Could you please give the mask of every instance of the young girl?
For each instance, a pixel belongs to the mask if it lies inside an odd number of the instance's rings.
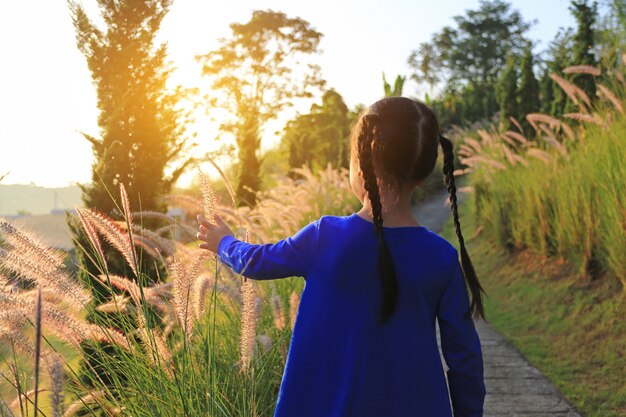
[[[305,283],[273,417],[482,417],[485,393],[481,344],[471,317],[484,317],[480,285],[464,245],[458,219],[454,179],[452,142],[440,135],[437,119],[430,109],[422,103],[404,97],[390,97],[378,101],[363,113],[352,130],[350,178],[352,189],[363,205],[362,209],[350,216],[324,216],[306,226],[294,235],[274,244],[249,244],[234,238],[231,230],[218,215],[214,224],[199,216],[201,247],[212,251],[236,272],[257,280],[297,276],[304,277]],[[416,222],[412,215],[410,200],[412,190],[423,182],[435,167],[439,143],[443,150],[443,167],[461,253],[461,264],[456,249],[448,241]],[[442,352],[447,365],[447,387],[437,346],[435,317],[439,324]],[[473,296],[470,305],[465,283]]]

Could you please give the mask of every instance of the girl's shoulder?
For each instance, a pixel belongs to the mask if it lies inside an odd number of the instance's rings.
[[[411,226],[409,227],[385,227],[384,232],[387,239],[395,239],[402,243],[412,242],[417,245],[424,259],[428,259],[435,264],[439,264],[442,268],[446,269],[455,262],[458,262],[458,252],[455,246],[446,239],[435,232],[424,226]],[[313,222],[317,228],[320,236],[324,236],[325,239],[335,240],[348,235],[359,237],[373,230],[373,224],[354,213],[349,215],[342,216],[330,215],[324,215]]]
[[[418,235],[427,240],[429,245],[441,252],[453,253],[456,249],[450,242],[435,232],[424,226],[407,226],[405,227],[384,227],[384,233],[388,236],[406,236],[410,234]],[[343,216],[331,215],[324,215],[313,222],[320,230],[323,228],[330,232],[333,229],[355,229],[367,231],[373,229],[373,224],[355,213]]]

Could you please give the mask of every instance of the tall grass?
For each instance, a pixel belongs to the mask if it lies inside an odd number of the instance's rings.
[[[626,116],[624,110],[624,98],[626,94],[623,72],[613,70],[606,77],[605,85],[597,82],[599,96],[594,104],[581,90],[553,73],[553,77],[579,108],[579,112],[566,114],[560,119],[541,114],[530,114],[525,116],[535,131],[535,136],[526,138],[521,132],[499,130],[495,127],[479,131],[472,135],[467,131],[459,160],[467,165],[475,197],[474,213],[479,223],[493,233],[502,244],[508,247],[528,247],[550,256],[559,256],[571,262],[579,273],[597,277],[606,273],[618,278],[626,290],[626,184]],[[570,67],[564,72],[583,72],[597,76],[602,72],[598,69],[585,66]]]
[[[272,416],[303,282],[295,278],[258,282],[236,275],[207,251],[197,249],[197,242],[184,243],[168,237],[172,228],[153,231],[144,229],[133,223],[143,216],[168,217],[161,213],[131,211],[125,189],[120,185],[120,204],[123,221],[116,221],[92,209],[77,209],[79,221],[90,241],[90,248],[85,248],[100,267],[100,275],[92,277],[109,289],[110,301],[94,307],[89,290],[65,269],[61,254],[45,246],[35,234],[16,228],[1,218],[0,281],[0,368],[0,409],[3,415],[31,415],[39,394],[32,393],[31,376],[39,372],[38,359],[48,372],[42,374],[39,392],[51,392],[46,401],[39,401],[37,411],[42,415],[64,416],[81,415],[114,416]],[[329,169],[315,175],[304,169],[300,181],[281,177],[276,188],[261,194],[257,208],[237,208],[219,202],[208,181],[203,181],[202,196],[184,198],[191,218],[199,211],[209,218],[218,210],[238,232],[238,236],[254,242],[264,242],[286,237],[322,214],[347,214],[354,211],[356,200],[350,192],[347,172]],[[127,277],[110,275],[100,239],[105,239],[122,254],[130,269]],[[159,257],[165,262],[169,276],[164,280],[149,280],[139,268],[141,256]],[[95,310],[101,313],[118,313],[114,322],[96,314],[94,324],[84,319]],[[196,224],[181,224],[171,217],[170,224],[192,233]],[[33,328],[41,337],[41,353],[32,347]],[[77,361],[87,366],[79,375]],[[41,303],[36,303],[38,287],[41,291]]]

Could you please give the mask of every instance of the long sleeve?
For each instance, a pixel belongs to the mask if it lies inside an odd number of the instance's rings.
[[[217,254],[222,261],[237,273],[256,280],[271,279],[298,276],[306,277],[314,260],[319,233],[319,220],[307,225],[294,235],[272,244],[250,244],[239,240],[231,236],[226,236],[219,241]]]
[[[448,368],[447,374],[451,400],[455,417],[482,417],[484,401],[486,391],[484,380],[483,357],[479,338],[472,319],[463,316],[469,307],[469,297],[466,289],[461,267],[458,257],[458,252],[455,248],[454,253],[453,265],[449,273],[450,281],[439,302],[437,314],[440,332],[442,352]]]

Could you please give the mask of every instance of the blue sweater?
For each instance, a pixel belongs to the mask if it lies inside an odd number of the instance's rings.
[[[355,214],[343,217],[324,216],[306,226],[294,235],[273,244],[255,245],[240,241],[231,236],[222,237],[218,247],[218,257],[236,272],[256,281],[294,276],[304,277],[305,281],[277,401],[274,417],[478,417],[483,415],[483,405],[486,392],[483,376],[483,361],[480,341],[472,320],[462,317],[470,305],[456,249],[448,241],[423,226],[384,228],[384,235],[393,258],[399,289],[395,314],[381,326],[376,323],[382,296],[379,279],[378,248],[373,224]],[[435,318],[439,323],[442,352],[447,365],[448,391],[436,341]]]

